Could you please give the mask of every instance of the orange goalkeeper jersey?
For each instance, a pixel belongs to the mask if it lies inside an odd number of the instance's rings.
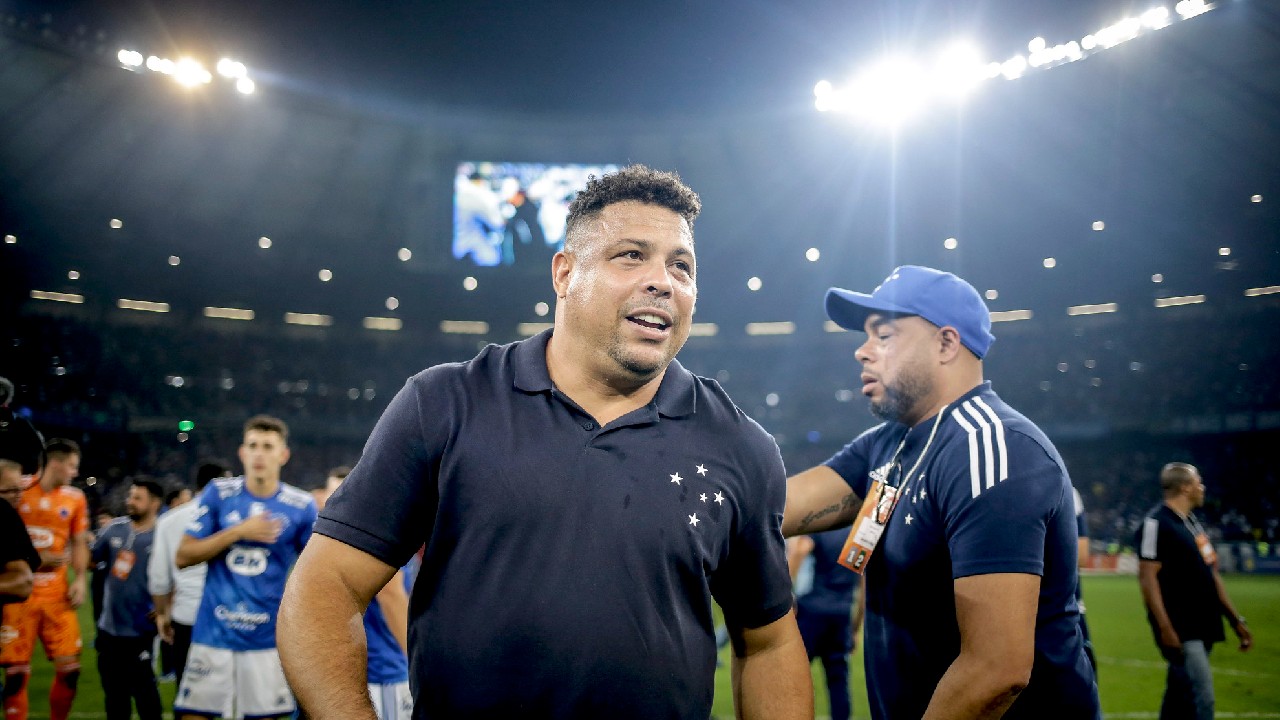
[[[35,548],[42,552],[66,553],[70,545],[71,538],[88,530],[89,524],[86,499],[81,490],[66,485],[46,493],[38,481],[22,493],[18,509]],[[64,597],[67,591],[67,563],[52,571],[35,573],[32,599],[56,599]]]

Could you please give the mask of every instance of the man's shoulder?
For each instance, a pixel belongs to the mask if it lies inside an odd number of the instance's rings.
[[[1059,453],[1047,436],[1034,422],[999,398],[988,386],[978,391],[961,398],[946,410],[946,421],[939,431],[949,452],[971,455],[975,449],[984,452],[989,443],[997,461],[1003,458],[1006,462],[1047,464],[1063,467]]]
[[[303,510],[310,506],[315,505],[315,499],[311,494],[287,483],[281,483],[281,489],[277,498],[280,503],[293,508]]]
[[[101,536],[128,535],[130,528],[130,520],[127,516],[114,518],[101,530]]]
[[[239,494],[243,491],[245,480],[243,476],[230,478],[219,478],[214,480],[210,483],[212,491],[206,488],[203,495],[207,495],[211,493],[216,494],[219,499],[226,499]]]
[[[78,504],[84,504],[87,498],[81,489],[69,485],[65,485],[55,490],[51,495],[58,501],[73,505]]]
[[[739,407],[716,380],[697,375],[681,368],[691,379],[695,400],[696,412],[689,416],[700,425],[735,431],[742,433],[752,441],[762,443],[763,447],[776,448],[776,441],[767,430]]]
[[[163,531],[175,525],[183,526],[195,513],[199,504],[197,501],[190,501],[178,507],[168,511],[159,517],[156,522],[156,527],[157,531]]]

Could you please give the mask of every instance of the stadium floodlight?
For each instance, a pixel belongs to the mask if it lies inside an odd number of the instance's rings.
[[[1163,28],[1171,23],[1168,9],[1163,6],[1158,6],[1145,11],[1140,17],[1142,24],[1148,28],[1155,29]]]
[[[243,63],[227,58],[223,58],[218,61],[216,68],[218,74],[228,79],[243,78],[247,77],[247,68]]]
[[[1159,298],[1154,299],[1154,307],[1161,308],[1174,307],[1195,304],[1200,304],[1206,302],[1206,297],[1203,293],[1198,295],[1182,296]]]
[[[1095,314],[1114,313],[1118,311],[1118,303],[1099,303],[1073,306],[1067,307],[1067,315],[1072,316],[1091,315]]]
[[[780,322],[756,322],[748,323],[745,327],[745,331],[747,335],[755,336],[774,335],[787,335],[794,334],[796,327],[794,322],[788,321]]]
[[[157,56],[151,55],[146,58],[145,64],[148,69],[155,72],[162,72],[161,68],[162,66],[162,59]]]
[[[253,94],[256,89],[256,84],[251,78],[243,77],[236,80],[236,90],[242,94]]]
[[[960,41],[950,45],[939,54],[933,78],[934,90],[942,96],[960,97],[967,94],[985,80],[992,76],[978,49],[969,42]]]
[[[488,334],[490,330],[489,324],[485,321],[442,320],[439,325],[440,331],[447,334],[459,334],[482,335]]]
[[[1204,0],[1181,0],[1175,6],[1175,12],[1184,19],[1188,19],[1204,13],[1213,8],[1212,4],[1204,2]]]
[[[1016,79],[1024,74],[1028,66],[1027,58],[1021,55],[1016,55],[1003,63],[1001,67],[1001,73],[1007,79]]]
[[[1245,289],[1244,294],[1247,297],[1257,297],[1276,294],[1280,294],[1280,285],[1273,286],[1269,286]]]
[[[1032,310],[1022,310],[998,311],[991,311],[990,316],[991,322],[1009,322],[1032,319],[1035,316]]]
[[[212,76],[199,62],[191,58],[184,57],[174,64],[172,74],[177,82],[186,87],[193,87],[211,82]]]
[[[289,324],[316,326],[326,327],[333,325],[333,320],[332,316],[321,314],[286,312],[283,320]]]
[[[369,316],[363,318],[363,327],[370,330],[391,331],[399,331],[402,327],[402,321],[398,318],[394,318]]]
[[[32,299],[75,304],[84,304],[84,296],[76,294],[36,290],[30,290],[30,296]]]
[[[122,309],[149,312],[166,313],[171,309],[168,303],[126,299],[122,298],[117,300],[117,307]]]
[[[718,334],[718,325],[715,323],[693,323],[690,327],[690,337],[711,337]]]
[[[143,65],[144,59],[141,53],[133,50],[121,49],[117,55],[118,61],[123,65],[130,68],[135,68]]]

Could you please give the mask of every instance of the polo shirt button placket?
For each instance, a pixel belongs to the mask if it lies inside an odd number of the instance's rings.
[[[595,429],[596,425],[592,422],[582,422],[582,428],[587,431],[591,431]]]

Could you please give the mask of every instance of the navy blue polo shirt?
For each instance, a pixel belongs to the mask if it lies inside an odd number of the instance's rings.
[[[713,597],[732,624],[757,628],[781,618],[793,605],[781,530],[786,475],[773,438],[737,408],[716,383],[693,375],[672,361],[652,402],[602,427],[553,386],[545,363],[550,331],[512,345],[487,347],[469,362],[432,367],[413,377],[391,402],[369,439],[361,459],[321,514],[315,529],[399,568],[424,543],[426,548],[410,602],[410,680],[415,698],[414,717],[706,718],[710,715],[716,658],[712,609]]]
[[[905,490],[866,569],[865,660],[872,716],[891,720],[922,717],[938,683],[961,649],[952,582],[960,577],[994,573],[1028,573],[1042,576],[1035,636],[1035,659],[1030,682],[1004,718],[1101,718],[1093,673],[1085,653],[1076,598],[1077,531],[1072,490],[1064,464],[1050,441],[1032,422],[1008,406],[984,383],[912,429],[892,421],[866,431],[825,463],[844,478],[859,497],[866,498],[872,479],[887,479]],[[927,442],[936,422],[935,438]]]
[[[1166,612],[1180,640],[1201,640],[1210,645],[1225,639],[1221,617],[1226,611],[1219,598],[1213,573],[1214,567],[1205,560],[1196,541],[1196,535],[1204,530],[1192,516],[1184,518],[1162,503],[1151,510],[1138,528],[1135,539],[1141,559],[1161,563],[1157,578]],[[1152,614],[1148,610],[1148,618],[1158,643],[1159,630]]]
[[[114,520],[99,533],[91,549],[91,559],[96,564],[101,563],[106,576],[101,614],[96,625],[104,632],[119,637],[146,637],[156,634],[156,625],[149,616],[154,606],[147,584],[147,570],[155,529],[135,531],[129,518],[123,517]],[[119,568],[116,563],[122,551],[132,554]]]

